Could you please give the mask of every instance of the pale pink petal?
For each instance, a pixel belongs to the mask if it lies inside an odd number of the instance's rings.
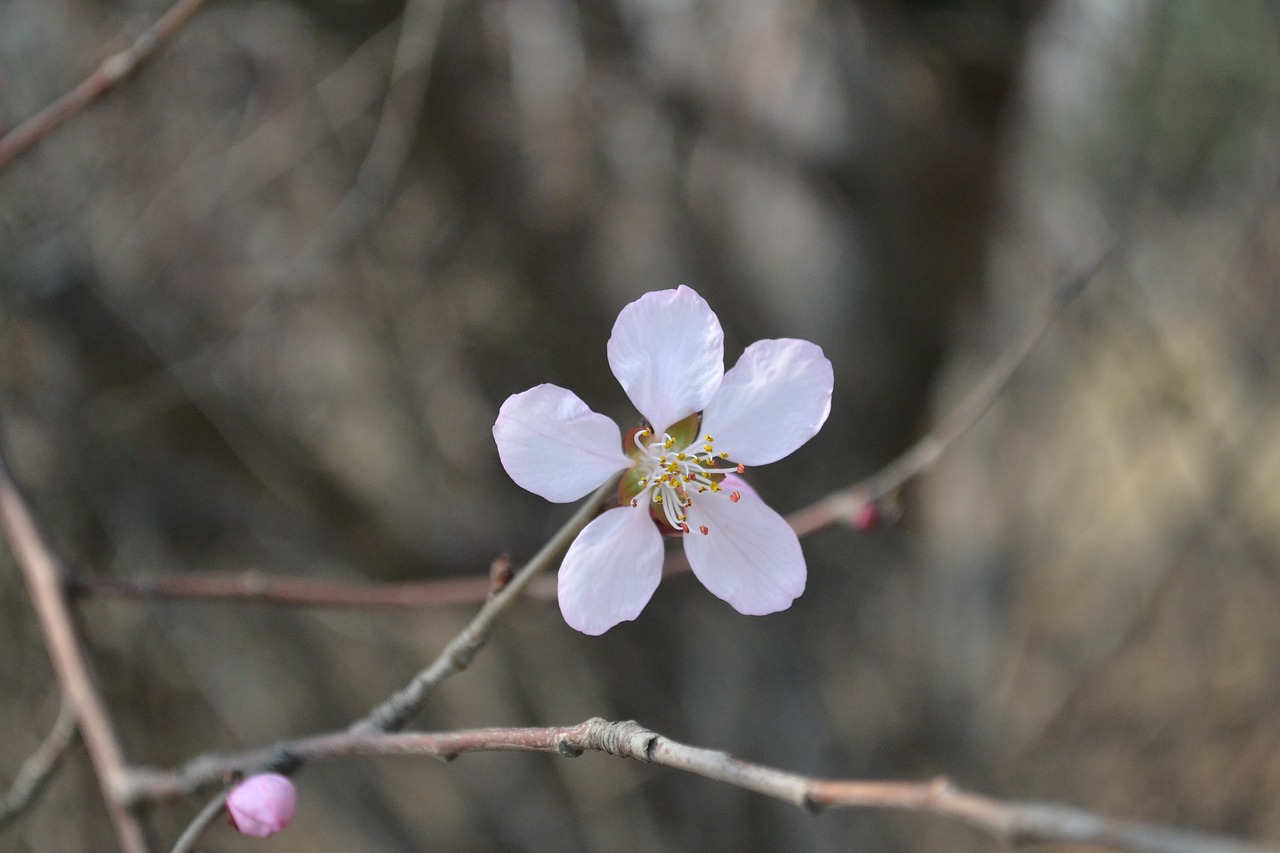
[[[509,397],[503,404],[492,431],[503,467],[518,485],[553,502],[567,502],[579,499],[606,481],[611,475],[630,466],[631,462],[623,452],[621,434],[616,424],[605,416],[593,412],[572,392],[554,385],[544,384]]]
[[[705,408],[701,431],[713,437],[716,451],[727,453],[730,460],[748,465],[767,464],[789,455],[815,435],[826,420],[830,411],[833,377],[832,365],[817,345],[799,339],[760,340],[747,348],[735,366],[726,373],[715,396]]]
[[[761,500],[757,492],[754,488],[745,478],[733,473],[726,474],[721,484],[722,489],[729,494],[735,491],[750,495],[758,500]]]
[[[707,303],[692,289],[682,285],[677,289],[651,292],[623,308],[616,321],[607,348],[610,367],[637,409],[660,436],[671,425],[704,408],[714,395],[723,375],[723,333],[718,319]]]
[[[797,536],[784,519],[760,500],[753,491],[726,487],[724,492],[699,495],[686,511],[691,532],[681,537],[693,573],[714,595],[726,601],[742,614],[761,615],[786,609],[805,589],[806,565]],[[736,503],[728,497],[736,491],[740,495]]]
[[[558,596],[561,613],[571,627],[590,635],[599,635],[621,622],[635,619],[651,598],[662,577],[663,548],[661,535],[646,509],[624,506],[607,511],[591,522],[573,542],[563,560],[558,577]]]

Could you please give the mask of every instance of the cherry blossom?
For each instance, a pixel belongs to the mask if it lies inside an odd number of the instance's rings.
[[[767,506],[739,475],[748,467],[770,463],[789,455],[817,433],[829,414],[833,380],[832,366],[818,345],[795,339],[760,340],[747,348],[732,369],[724,371],[723,332],[715,313],[694,290],[685,286],[646,294],[620,311],[607,346],[608,364],[646,423],[624,435],[616,424],[564,388],[545,383],[506,399],[492,428],[502,464],[516,484],[555,503],[578,500],[621,472],[618,506],[600,514],[579,534],[564,557],[558,576],[558,600],[568,625],[592,636],[638,616],[653,594],[662,575],[664,534],[681,538],[692,571],[707,589],[745,615],[761,615],[784,610],[805,590],[806,565],[797,536],[779,514]]]

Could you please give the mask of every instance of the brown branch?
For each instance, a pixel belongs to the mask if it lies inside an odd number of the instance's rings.
[[[251,603],[282,606],[351,609],[367,608],[412,609],[479,604],[491,594],[493,583],[490,577],[472,576],[399,583],[364,583],[275,576],[253,571],[236,574],[198,573],[137,578],[79,575],[67,577],[68,594],[79,596],[109,597],[136,600],[173,600]],[[554,585],[535,584],[525,591],[528,597],[555,600]]]
[[[205,0],[179,0],[171,8],[138,36],[129,48],[108,58],[91,74],[76,87],[0,138],[0,171],[81,110],[91,104],[130,74],[202,6]]]
[[[60,703],[58,715],[50,731],[38,748],[21,766],[4,797],[0,799],[0,828],[9,825],[24,813],[38,798],[47,783],[75,742],[78,730],[74,710],[64,695]]]
[[[39,533],[32,516],[11,475],[4,459],[0,456],[0,520],[23,576],[60,684],[73,709],[96,772],[119,843],[126,853],[143,853],[148,849],[139,820],[121,803],[120,792],[126,775],[124,755],[107,708],[100,695],[63,591],[61,567]]]
[[[815,813],[827,808],[874,808],[942,816],[970,826],[1012,845],[1052,842],[1072,842],[1137,853],[1275,853],[1277,848],[1252,845],[1217,836],[1104,817],[1073,807],[1050,803],[1002,801],[961,790],[943,779],[922,782],[829,780],[812,778],[736,759],[726,753],[682,744],[632,723],[593,719],[571,727],[483,729],[438,733],[393,734],[347,731],[297,740],[269,749],[230,755],[197,757],[176,771],[136,770],[130,794],[135,802],[180,798],[218,786],[235,773],[249,772],[282,761],[310,761],[360,755],[419,755],[450,759],[462,753],[512,751],[556,753],[570,758],[592,750],[680,770],[767,796]]]

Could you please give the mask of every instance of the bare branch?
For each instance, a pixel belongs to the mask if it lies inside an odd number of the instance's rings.
[[[469,666],[476,653],[484,646],[494,623],[519,599],[531,581],[554,564],[578,534],[595,516],[617,489],[617,477],[613,477],[590,496],[574,515],[506,585],[501,591],[489,598],[469,623],[448,645],[432,664],[421,671],[410,683],[352,726],[352,731],[391,731],[401,728],[421,707],[432,690],[447,678]]]
[[[143,853],[148,849],[139,820],[121,804],[119,796],[125,775],[125,758],[108,710],[100,695],[63,591],[61,567],[41,536],[25,501],[13,481],[5,460],[0,456],[0,520],[20,567],[50,655],[64,693],[73,708],[96,772],[118,840],[126,853]]]
[[[493,588],[492,578],[477,575],[400,583],[364,583],[277,576],[252,571],[236,574],[200,573],[134,578],[87,575],[73,575],[67,579],[68,593],[76,595],[144,600],[218,601],[300,607],[354,609],[365,608],[414,609],[479,604],[489,596]],[[525,593],[530,597],[554,599],[554,588],[536,584]]]
[[[439,733],[386,734],[368,730],[343,732],[297,740],[269,749],[233,755],[198,757],[175,772],[139,770],[134,774],[131,794],[136,802],[177,798],[216,786],[235,773],[268,766],[285,756],[294,761],[309,761],[359,755],[420,755],[449,759],[468,752],[529,751],[553,753],[571,757],[594,751],[680,770],[767,796],[815,813],[827,808],[874,808],[942,816],[970,826],[1012,845],[1052,842],[1070,842],[1138,853],[1275,853],[1276,847],[1255,846],[1223,837],[1104,817],[1069,806],[1038,802],[1001,801],[962,790],[941,779],[923,782],[828,780],[807,777],[734,758],[723,752],[681,744],[632,722],[611,722],[596,718],[571,727],[482,729]]]
[[[8,791],[0,801],[0,828],[13,822],[35,803],[47,783],[75,742],[78,729],[73,708],[64,695],[60,703],[58,715],[51,730],[37,749],[21,766]]]
[[[799,536],[805,536],[838,523],[853,525],[859,509],[866,504],[881,501],[936,462],[946,449],[973,426],[990,408],[1016,372],[1063,311],[1095,276],[1117,247],[1113,243],[1089,264],[1059,284],[1047,305],[1024,332],[989,368],[972,390],[928,433],[907,450],[874,474],[786,517]]]
[[[179,837],[172,848],[170,853],[191,853],[202,835],[224,812],[227,799],[227,792],[223,791],[214,796],[200,811]]]
[[[178,0],[169,10],[138,36],[129,48],[104,60],[95,71],[74,88],[41,111],[0,138],[0,171],[81,110],[96,100],[130,74],[202,6],[205,0]]]

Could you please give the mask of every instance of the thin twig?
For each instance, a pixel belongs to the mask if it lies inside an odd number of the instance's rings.
[[[236,574],[200,573],[133,578],[92,575],[72,575],[67,580],[68,593],[75,595],[143,600],[172,600],[253,603],[282,606],[346,609],[372,608],[389,609],[415,609],[477,604],[489,597],[492,587],[491,578],[477,575],[400,583],[364,583],[275,576],[253,571]],[[536,584],[525,592],[527,597],[554,599],[554,588]]]
[[[172,847],[171,853],[191,853],[204,832],[224,813],[227,799],[227,791],[222,791],[212,798],[191,821]]]
[[[617,480],[615,476],[594,492],[571,518],[506,585],[501,591],[489,598],[468,624],[446,647],[433,663],[418,673],[408,685],[351,726],[352,731],[393,731],[402,727],[421,707],[432,690],[445,679],[469,666],[476,653],[484,646],[495,621],[516,602],[533,579],[553,565],[578,534],[598,513],[607,500],[617,491]]]
[[[76,87],[0,138],[0,170],[6,167],[11,161],[31,148],[81,110],[96,100],[130,74],[146,59],[203,5],[204,0],[179,0],[171,8],[138,36],[129,48],[108,58],[91,74]]]
[[[75,714],[71,704],[64,695],[60,702],[58,715],[50,731],[38,748],[21,766],[8,791],[0,801],[0,828],[9,825],[34,804],[64,757],[76,741],[77,727]]]
[[[36,611],[46,645],[63,691],[72,706],[89,753],[120,845],[126,853],[144,853],[148,849],[140,822],[128,809],[121,805],[120,792],[126,772],[125,758],[108,710],[100,695],[63,591],[61,567],[39,533],[31,513],[13,480],[5,460],[0,455],[0,519],[24,578],[31,601]]]
[[[1002,801],[961,790],[942,778],[926,782],[822,780],[732,758],[724,752],[681,744],[632,722],[612,722],[596,718],[570,727],[483,729],[438,733],[387,734],[370,731],[349,731],[296,740],[274,748],[232,755],[197,757],[176,771],[136,770],[132,792],[139,802],[181,798],[220,784],[231,774],[268,764],[281,753],[306,761],[361,755],[420,755],[449,759],[463,753],[508,751],[543,752],[573,757],[589,750],[681,770],[773,798],[815,813],[827,808],[872,808],[938,815],[966,824],[1011,845],[1069,842],[1141,853],[1276,853],[1277,848],[1251,845],[1223,837],[1104,817],[1073,807],[1051,803]]]
[[[855,525],[858,511],[867,504],[884,500],[911,479],[930,467],[953,443],[973,426],[990,408],[1016,372],[1063,311],[1095,276],[1116,249],[1114,242],[1086,266],[1059,284],[1048,303],[1031,324],[997,359],[968,393],[934,428],[903,453],[872,475],[786,517],[799,536],[805,536],[835,524]]]

